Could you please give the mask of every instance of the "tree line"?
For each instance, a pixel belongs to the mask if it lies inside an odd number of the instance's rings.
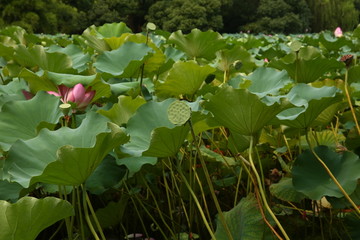
[[[224,33],[236,33],[242,31],[256,33],[283,33],[288,34],[293,33],[316,32],[328,29],[332,30],[339,26],[345,31],[353,29],[359,22],[360,0],[7,0],[0,2],[0,28],[9,25],[19,25],[29,32],[54,34],[59,33],[81,33],[84,29],[93,24],[98,26],[108,22],[124,22],[135,32],[141,32],[146,22],[154,22],[160,29],[172,32],[180,29],[188,33],[193,27],[204,31],[210,29]]]

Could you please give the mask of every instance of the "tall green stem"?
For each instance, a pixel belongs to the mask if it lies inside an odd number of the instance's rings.
[[[82,200],[85,218],[89,228],[92,234],[95,239],[96,240],[100,240],[100,239],[95,230],[92,224],[91,220],[89,216],[88,208],[86,198],[86,191],[83,185],[81,185],[83,193]]]
[[[68,239],[71,240],[73,239],[73,232],[71,221],[69,217],[67,217],[66,219],[65,217],[65,222],[67,231]],[[62,185],[60,185],[58,186],[59,190],[59,197],[64,200],[67,200],[66,194],[66,190],[64,186]]]
[[[207,169],[206,164],[201,154],[199,153],[201,152],[199,147],[197,143],[196,145],[196,139],[197,139],[192,125],[191,120],[188,121],[190,128],[190,129],[192,135],[194,143],[195,141],[195,146],[199,154],[199,158],[202,166],[203,171],[204,169],[204,174],[212,197],[216,208],[218,212],[220,221],[224,228],[226,233],[229,240],[233,240],[233,237],[227,224],[223,213],[221,209],[220,205],[216,196],[215,192],[209,173]]]
[[[80,228],[81,236],[82,240],[85,240],[85,236],[84,227],[83,218],[81,203],[80,192],[79,187],[74,187],[74,190],[72,191],[76,191],[77,200],[78,208],[78,212],[80,224]]]
[[[90,200],[87,193],[86,194],[86,190],[85,193],[86,201],[91,213],[97,227],[102,239],[105,240],[106,240],[105,236],[103,232],[100,224],[97,217],[95,212],[93,208]]]
[[[191,188],[186,178],[183,174],[180,169],[178,169],[179,173],[188,189],[190,193],[193,198],[195,203],[197,206],[204,223],[204,224],[212,238],[212,240],[216,240],[216,238],[206,218],[205,213],[204,213],[200,204],[195,193],[194,192]]]
[[[345,82],[344,86],[345,94],[347,98],[348,103],[353,117],[357,130],[357,131],[360,136],[360,128],[356,115],[355,111],[353,107],[350,94],[348,88],[348,70],[346,67],[345,78]]]
[[[266,197],[261,181],[261,179],[253,161],[252,155],[253,141],[253,136],[251,136],[250,141],[249,155],[249,159],[250,165],[255,175],[258,185],[258,186],[263,203],[268,212],[271,216],[279,228],[283,235],[284,235],[285,239],[290,240],[290,239],[286,232],[283,228],[281,224],[273,212],[268,204]]]

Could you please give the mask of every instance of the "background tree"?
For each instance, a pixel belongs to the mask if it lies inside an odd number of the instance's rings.
[[[146,20],[154,23],[162,29],[169,31],[175,31],[179,29],[183,30],[185,32],[189,32],[191,29],[196,28],[203,30],[213,29],[214,30],[222,30],[223,24],[221,13],[221,0],[175,0],[171,1],[163,0],[155,3],[150,7]]]
[[[252,22],[256,21],[256,15],[254,14],[259,6],[260,0],[222,0],[222,5],[221,12],[223,19],[223,26],[222,31],[226,33],[235,33],[240,31],[241,27]]]
[[[359,1],[349,0],[306,0],[311,10],[312,15],[311,30],[314,32],[318,32],[322,30],[329,29],[334,29],[339,26],[345,31],[352,30],[355,28],[359,21],[359,10],[355,7],[359,5]]]
[[[260,4],[256,11],[256,21],[245,26],[242,28],[246,31],[249,31],[257,33],[261,32],[266,33],[283,33],[287,34],[292,33],[298,33],[305,32],[309,28],[310,16],[310,11],[305,0],[293,1],[295,0],[260,0]]]
[[[3,10],[1,13],[1,17],[4,25],[17,25],[22,27],[30,32],[59,33],[57,32],[69,33],[77,31],[79,27],[78,24],[80,16],[76,8],[59,1],[53,0],[13,0],[1,5]]]

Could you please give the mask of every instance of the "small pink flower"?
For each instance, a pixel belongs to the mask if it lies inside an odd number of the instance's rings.
[[[83,85],[81,83],[77,84],[72,88],[66,87],[68,86],[62,85],[58,86],[58,92],[48,91],[48,93],[56,96],[60,96],[63,103],[74,103],[76,107],[76,109],[80,110],[84,110],[89,104],[95,95],[96,91],[91,90],[91,88],[87,89],[85,89]]]
[[[335,37],[342,37],[343,35],[342,29],[339,27],[337,27],[334,32]]]
[[[264,60],[265,63],[269,63],[269,61],[266,57]]]

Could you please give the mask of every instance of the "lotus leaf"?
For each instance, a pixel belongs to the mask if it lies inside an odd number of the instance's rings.
[[[264,230],[264,223],[261,214],[257,205],[257,201],[253,195],[249,195],[241,200],[234,208],[229,211],[224,213],[225,220],[227,225],[234,240],[246,240],[263,239]],[[215,236],[217,240],[225,240],[229,239],[226,233],[226,231],[221,222],[217,219],[217,226]]]
[[[1,110],[0,119],[0,146],[2,149],[7,151],[13,143],[19,139],[26,140],[36,137],[38,133],[37,130],[38,125],[42,122],[46,122],[56,124],[62,115],[60,109],[58,108],[59,102],[58,98],[44,92],[39,92],[33,99],[25,101],[12,101],[5,103]]]
[[[319,200],[324,196],[343,197],[342,193],[330,177],[323,167],[310,150],[307,150],[298,156],[292,169],[293,181],[293,185],[297,191],[303,193],[313,200]],[[352,194],[354,192],[357,185],[357,181],[360,177],[360,173],[358,170],[360,167],[359,157],[355,154],[351,152],[337,153],[326,146],[319,146],[314,149],[315,152],[327,166],[344,189],[348,194]]]
[[[23,186],[26,187],[37,181],[55,184],[70,185],[78,185],[84,182],[96,168],[107,154],[107,153],[120,144],[125,143],[128,139],[124,132],[113,125],[108,126],[106,118],[93,112],[89,112],[79,127],[75,129],[64,127],[55,131],[51,131],[47,129],[42,129],[37,137],[27,140],[20,140],[13,144],[9,151],[9,155],[4,167],[4,171],[9,173],[11,180],[17,182]],[[111,131],[108,130],[111,126]]]
[[[214,95],[210,97],[209,101],[204,104],[204,108],[212,113],[217,122],[233,131],[243,135],[252,136],[254,135],[270,122],[277,114],[283,110],[283,107],[278,103],[268,106],[260,100],[258,96],[244,89],[234,89],[231,87],[225,87],[221,89]]]
[[[207,76],[216,70],[208,65],[200,66],[191,60],[187,62],[179,62],[175,63],[169,72],[168,75],[163,83],[158,83],[155,88],[157,94],[161,96],[173,97],[177,97],[182,94],[187,94],[191,96],[196,93],[204,82]]]
[[[215,53],[219,50],[225,47],[225,41],[222,39],[220,34],[212,31],[203,32],[198,29],[193,29],[189,34],[185,35],[179,30],[171,34],[168,41],[171,43],[175,44],[176,48],[186,53],[189,59],[204,58],[208,60],[211,60],[215,58]]]
[[[44,229],[64,218],[74,215],[74,211],[72,206],[69,202],[53,197],[47,197],[43,199],[38,199],[31,197],[22,197],[17,203],[11,204],[5,201],[0,201],[0,222],[1,228],[0,235],[0,239],[15,240],[35,240],[38,234]]]
[[[126,42],[119,48],[115,50],[111,51],[106,51],[101,54],[98,58],[94,65],[99,72],[105,73],[111,76],[134,77],[135,73],[139,72],[141,66],[150,55],[154,51],[145,44],[139,44],[132,42]]]

